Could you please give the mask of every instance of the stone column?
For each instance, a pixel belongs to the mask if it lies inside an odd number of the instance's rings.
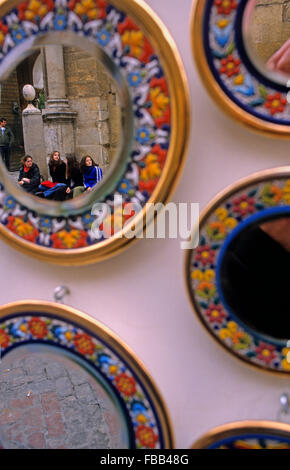
[[[42,110],[42,114],[44,123],[45,137],[47,152],[47,156],[57,149],[60,153],[62,158],[67,154],[75,154],[74,120],[77,118],[77,113],[71,110],[67,97],[63,55],[63,47],[58,45],[52,46],[46,46],[44,50],[47,90],[47,97],[46,108]]]
[[[23,133],[24,142],[25,154],[30,155],[32,158],[34,163],[38,165],[40,172],[44,179],[48,179],[48,170],[46,160],[46,151],[44,139],[44,135],[43,122],[42,118],[41,111],[29,103],[22,113],[22,117]],[[28,96],[28,99],[35,95],[32,85],[29,92],[32,93],[31,97]],[[26,98],[24,93],[24,97]]]

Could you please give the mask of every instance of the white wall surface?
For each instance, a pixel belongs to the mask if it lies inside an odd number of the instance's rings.
[[[157,383],[167,405],[172,419],[177,448],[185,448],[211,427],[231,421],[243,419],[275,419],[281,393],[290,389],[289,382],[285,379],[249,368],[217,346],[200,325],[193,312],[186,295],[183,271],[184,253],[180,248],[178,240],[141,240],[116,258],[92,266],[76,268],[65,268],[45,264],[16,252],[0,240],[1,265],[0,304],[26,298],[52,300],[53,289],[60,284],[68,285],[72,291],[66,303],[93,316],[111,328],[135,351]],[[175,39],[186,69],[191,95],[192,118],[190,144],[185,170],[173,199],[177,202],[199,202],[202,207],[220,190],[234,181],[255,171],[289,163],[289,143],[255,135],[229,119],[214,104],[204,90],[193,62],[190,44],[189,19],[192,0],[146,0],[161,18]]]

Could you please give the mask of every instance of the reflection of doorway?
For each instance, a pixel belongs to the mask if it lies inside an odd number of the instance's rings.
[[[11,149],[10,160],[10,167],[11,171],[18,171],[20,166],[20,161],[24,154],[24,146],[22,124],[22,111],[27,105],[22,94],[22,89],[25,84],[32,83],[32,71],[33,65],[39,53],[39,51],[22,62],[12,73],[8,79],[2,83],[1,89],[0,106],[0,116],[6,117],[8,127],[10,127],[14,135],[15,139]]]

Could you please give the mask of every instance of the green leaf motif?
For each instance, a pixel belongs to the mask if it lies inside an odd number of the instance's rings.
[[[235,43],[231,43],[228,48],[226,54],[227,56],[232,54],[235,49]]]
[[[263,85],[259,85],[258,88],[260,94],[262,98],[266,99],[268,94],[267,91],[267,90]]]

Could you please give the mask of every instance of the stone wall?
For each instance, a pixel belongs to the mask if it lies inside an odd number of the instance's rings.
[[[252,16],[251,23],[251,41],[254,45],[255,51],[261,59],[265,62],[277,51],[290,36],[290,0],[283,1],[281,0],[276,1],[270,0],[257,0],[257,4]]]
[[[11,75],[8,80],[4,81],[1,87],[0,110],[0,117],[5,117],[7,120],[7,124],[11,129],[15,137],[15,140],[11,150],[10,161],[10,169],[18,170],[20,164],[20,160],[23,155],[24,150],[23,147],[22,120],[21,122],[21,110],[16,69]],[[14,107],[14,103],[17,103],[18,109]]]
[[[78,49],[64,47],[64,62],[67,92],[70,108],[77,113],[77,117],[74,123],[75,131],[75,143],[76,153],[79,158],[87,154],[91,155],[100,166],[104,169],[115,159],[121,133],[121,113],[118,98],[114,84],[102,65],[97,60]]]

